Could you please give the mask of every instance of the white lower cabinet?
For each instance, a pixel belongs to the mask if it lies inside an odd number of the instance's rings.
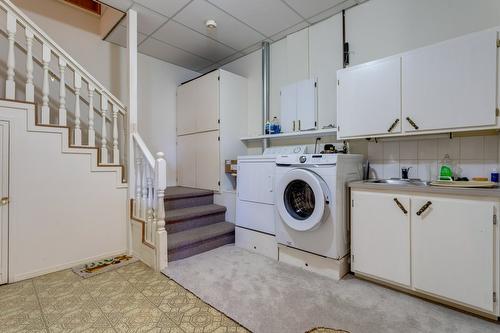
[[[396,195],[381,193],[353,192],[352,223],[352,235],[353,257],[352,264],[356,271],[361,272],[403,285],[410,286],[411,282],[410,269],[410,229],[409,204],[410,200],[408,196]],[[380,261],[376,258],[386,258]],[[402,208],[398,207],[399,202]]]
[[[356,273],[390,283],[458,305],[498,316],[499,308],[495,301],[499,286],[498,265],[498,231],[495,223],[499,202],[479,199],[380,192],[374,191],[353,190],[351,194],[352,202],[351,207],[352,271]]]
[[[489,312],[493,311],[494,273],[494,229],[493,218],[496,204],[492,202],[431,197],[427,198],[412,198],[412,246],[414,272],[413,277],[413,285],[415,289],[427,292],[485,310]],[[427,205],[427,209],[419,215],[419,210]]]

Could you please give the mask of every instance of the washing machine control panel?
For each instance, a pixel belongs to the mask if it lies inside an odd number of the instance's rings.
[[[289,155],[282,155],[278,156],[276,160],[276,164],[281,165],[329,165],[336,164],[337,160],[337,154],[291,154]]]

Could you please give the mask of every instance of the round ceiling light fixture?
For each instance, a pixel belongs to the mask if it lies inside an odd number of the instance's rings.
[[[205,24],[208,29],[216,29],[217,25],[216,21],[212,19],[210,19],[206,21]]]

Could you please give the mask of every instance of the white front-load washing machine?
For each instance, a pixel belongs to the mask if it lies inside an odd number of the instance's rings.
[[[340,259],[349,253],[348,219],[347,212],[347,182],[362,179],[362,168],[363,156],[352,154],[305,154],[303,155],[288,155],[278,156],[276,160],[275,179],[275,212],[276,236],[278,243],[300,250],[335,259]]]

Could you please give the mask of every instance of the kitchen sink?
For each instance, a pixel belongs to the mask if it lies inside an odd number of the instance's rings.
[[[398,185],[404,185],[425,186],[429,186],[430,182],[419,180],[421,179],[379,179],[375,180],[370,180],[366,182],[381,184]]]

